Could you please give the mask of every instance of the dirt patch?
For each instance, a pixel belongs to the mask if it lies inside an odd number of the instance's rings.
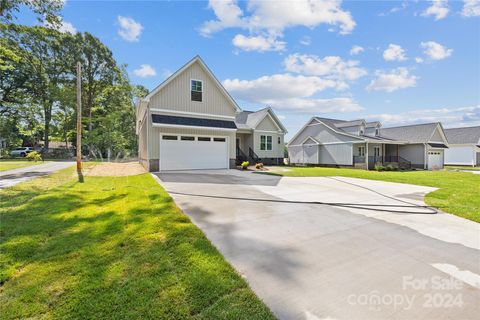
[[[128,176],[141,174],[146,172],[144,168],[140,164],[136,162],[128,162],[120,163],[108,162],[104,162],[106,163],[101,163],[97,165],[85,172],[85,176]]]

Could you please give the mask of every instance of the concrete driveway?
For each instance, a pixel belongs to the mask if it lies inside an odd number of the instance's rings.
[[[66,161],[56,161],[54,162],[48,162],[44,164],[40,164],[21,168],[3,171],[0,171],[0,189],[11,187],[21,182],[29,180],[38,177],[50,174],[57,171],[74,165],[76,162]]]
[[[161,183],[179,205],[248,282],[251,287],[280,319],[476,319],[480,311],[480,229],[478,224],[449,214],[430,214],[425,208],[395,207],[390,205],[409,206],[422,203],[423,195],[435,189],[426,187],[339,177],[284,178],[230,170],[175,172],[157,174]],[[305,203],[301,201],[341,202],[344,206],[336,206]]]

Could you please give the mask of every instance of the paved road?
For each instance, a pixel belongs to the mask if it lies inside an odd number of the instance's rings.
[[[356,207],[367,204],[388,205],[407,205],[403,201],[422,205],[423,195],[434,188],[347,178],[284,178],[254,174],[231,170],[165,173],[157,175],[178,204],[205,233],[218,249],[247,280],[252,288],[280,319],[472,319],[478,317],[480,296],[480,229],[478,224],[449,214],[427,214],[422,208],[374,207],[377,211],[354,208],[311,204],[228,199],[234,197],[287,201],[318,201],[354,203]],[[391,211],[408,211],[416,213],[389,212]]]
[[[3,171],[0,171],[0,189],[8,188],[17,184],[21,182],[29,180],[38,177],[42,176],[47,175],[54,172],[71,166],[75,164],[75,162],[48,162],[48,163],[31,166],[15,169]]]

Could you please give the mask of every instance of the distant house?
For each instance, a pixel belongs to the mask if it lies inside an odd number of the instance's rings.
[[[474,127],[469,127],[445,129],[445,133],[449,142],[449,149],[445,151],[445,164],[450,165],[480,166],[480,126],[476,126]]]
[[[139,144],[139,161],[149,171],[187,170],[194,169],[224,169],[234,167],[236,163],[245,160],[252,162],[277,163],[283,162],[285,128],[271,108],[265,108],[256,112],[242,111],[235,101],[213,74],[200,57],[196,56],[137,103],[136,128]]]
[[[340,166],[373,169],[376,164],[386,165],[390,164],[408,168],[435,169],[444,167],[444,150],[448,148],[448,142],[441,123],[433,123],[386,128],[382,128],[381,122],[368,122],[363,119],[349,121],[318,117],[312,117],[288,143],[289,161],[293,164],[311,164],[329,166]]]

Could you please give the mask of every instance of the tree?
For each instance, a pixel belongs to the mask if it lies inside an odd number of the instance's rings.
[[[16,69],[11,72],[16,72],[12,78],[2,76],[1,81],[13,83],[20,83],[14,87],[19,88],[25,97],[18,99],[21,95],[18,92],[14,95],[18,100],[9,97],[2,88],[2,100],[13,104],[28,103],[32,106],[38,105],[42,107],[43,111],[44,133],[44,150],[48,151],[49,146],[50,126],[54,104],[58,101],[61,86],[68,81],[71,76],[69,73],[72,58],[68,57],[69,49],[65,46],[66,40],[72,35],[61,33],[52,29],[37,26],[35,27],[12,25],[2,26],[2,35],[11,46],[16,48],[21,56]]]
[[[64,4],[64,0],[0,0],[0,22],[6,23],[10,23],[16,18],[15,14],[19,12],[21,7],[25,6],[31,10],[38,15],[38,21],[45,21],[52,25],[59,25],[61,21],[60,12]]]

